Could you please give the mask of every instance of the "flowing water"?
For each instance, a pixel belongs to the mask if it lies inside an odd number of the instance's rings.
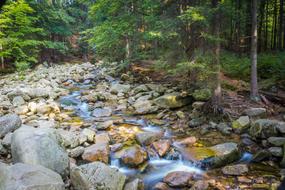
[[[161,158],[155,153],[149,154],[149,157],[147,165],[147,169],[143,168],[130,168],[125,165],[121,164],[118,158],[116,158],[114,154],[111,154],[110,166],[118,169],[118,170],[131,178],[137,177],[143,180],[146,189],[150,189],[158,182],[162,180],[165,175],[171,172],[176,171],[183,171],[194,172],[202,175],[205,171],[199,167],[199,165],[195,162],[191,162],[184,159],[183,153],[183,149],[174,143],[172,146],[176,147],[177,152],[175,153],[178,154],[170,157],[165,158]],[[92,115],[88,104],[80,99],[82,90],[87,90],[93,86],[89,84],[89,81],[82,84],[73,84],[76,86],[75,90],[72,90],[70,94],[66,96],[60,98],[60,102],[62,107],[66,110],[73,111],[74,115],[83,119],[84,120],[88,120],[92,119]],[[125,115],[120,112],[116,112],[118,113],[111,115],[124,119],[124,122],[132,126],[139,127],[139,130],[144,131],[155,132],[159,132],[163,131],[164,135],[163,139],[173,139],[174,135],[170,129],[157,126],[149,124],[148,120],[144,119],[139,116],[133,116]],[[244,153],[240,159],[240,163],[249,163],[253,156],[249,153]]]

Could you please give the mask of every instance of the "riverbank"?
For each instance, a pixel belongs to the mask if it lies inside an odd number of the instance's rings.
[[[261,107],[253,107],[240,111],[238,117],[232,121],[209,117],[201,112],[201,108],[207,99],[207,93],[199,92],[195,95],[186,93],[177,87],[170,84],[160,84],[149,82],[143,84],[133,81],[130,75],[123,74],[119,79],[113,77],[114,70],[102,67],[99,63],[93,65],[89,63],[77,64],[57,65],[53,67],[40,66],[24,76],[15,74],[6,75],[0,82],[1,91],[0,100],[0,133],[1,143],[0,148],[1,160],[0,171],[10,171],[0,173],[1,189],[5,189],[10,185],[23,188],[40,186],[44,189],[52,188],[57,189],[108,189],[115,190],[124,189],[128,190],[151,189],[165,190],[174,189],[276,189],[281,179],[283,172],[281,168],[285,159],[283,148],[285,141],[285,122],[269,119],[268,110]],[[29,174],[32,170],[37,176]]]

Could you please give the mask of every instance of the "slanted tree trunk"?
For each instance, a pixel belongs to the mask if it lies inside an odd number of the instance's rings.
[[[212,98],[212,103],[214,107],[214,108],[218,108],[214,111],[218,111],[220,110],[216,110],[221,107],[222,92],[221,85],[221,76],[220,69],[221,71],[220,64],[220,48],[221,50],[220,43],[220,38],[219,40],[220,34],[220,14],[218,10],[217,11],[220,1],[221,0],[212,0],[212,6],[215,10],[216,9],[214,14],[213,21],[213,35],[214,35],[216,39],[214,43],[213,54],[214,52],[214,63],[217,69],[216,72],[217,72],[216,77],[216,86],[214,90],[214,95]]]
[[[257,72],[257,0],[252,0],[252,25],[251,44],[251,98],[254,100],[258,100],[259,98],[258,91]]]

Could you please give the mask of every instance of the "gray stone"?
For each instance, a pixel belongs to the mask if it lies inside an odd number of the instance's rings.
[[[241,117],[232,123],[232,127],[235,129],[244,129],[248,127],[249,127],[250,123],[250,121],[249,116],[241,116]]]
[[[125,94],[128,92],[129,92],[129,91],[131,87],[130,85],[126,85],[117,83],[118,84],[113,84],[111,87],[110,92],[114,94],[122,93]]]
[[[202,162],[204,164],[212,168],[215,168],[224,166],[238,160],[240,157],[240,153],[238,147],[239,146],[235,143],[230,142],[230,143],[219,144],[209,148],[210,150],[214,152],[215,156],[207,159]]]
[[[268,142],[272,144],[272,145],[279,146],[283,146],[285,143],[285,137],[270,137],[269,139],[268,137]]]
[[[244,112],[247,116],[252,117],[260,117],[265,115],[266,113],[266,109],[264,108],[251,108],[244,110]]]
[[[69,131],[61,129],[58,129],[57,132],[58,136],[59,134],[60,139],[60,143],[65,147],[69,147],[74,148],[80,145],[79,136],[80,135],[78,135],[74,132]]]
[[[17,96],[13,98],[12,103],[14,106],[20,106],[24,104],[25,104],[25,99],[24,101],[23,97],[19,96]]]
[[[280,147],[270,147],[268,150],[273,156],[278,157],[282,157],[283,155],[283,149]]]
[[[125,183],[126,177],[125,175],[112,168],[107,165],[100,162],[94,162],[92,163],[72,168],[71,171],[70,176],[72,185],[73,185],[76,190],[123,190],[123,188]]]
[[[63,190],[65,189],[63,181],[60,175],[49,169],[45,168],[41,166],[18,163],[14,165],[10,166],[6,165],[7,164],[0,163],[0,189],[3,190]]]
[[[159,140],[162,136],[163,134],[160,132],[144,132],[140,133],[137,133],[136,136],[136,140],[142,145],[149,145],[153,143],[155,141]]]
[[[37,165],[41,165],[59,173],[59,174],[66,175],[68,174],[69,166],[69,159],[67,154],[63,148],[58,144],[58,137],[55,130],[47,128],[34,128],[26,126],[15,131],[12,136],[12,142],[11,147],[13,162],[16,163],[20,162],[23,163]]]
[[[232,175],[236,176],[246,174],[249,170],[247,165],[245,164],[239,164],[235,165],[231,165],[223,167],[222,170],[223,174],[228,175]]]
[[[269,151],[267,150],[262,150],[258,151],[255,155],[254,153],[252,160],[254,162],[260,162],[269,158],[270,158],[271,155]]]
[[[0,143],[0,155],[6,155],[8,152],[6,148],[2,145],[1,140]]]
[[[85,149],[84,147],[80,146],[77,147],[68,151],[68,153],[71,158],[76,158],[82,155]]]
[[[278,124],[276,126],[277,129],[280,133],[285,134],[285,122],[278,122]]]
[[[165,108],[171,109],[174,108],[179,108],[189,104],[193,101],[192,100],[190,97],[183,97],[178,93],[170,93],[172,94],[167,94],[157,98],[157,99],[154,100],[154,103],[160,107]]]
[[[139,179],[135,179],[127,183],[126,184],[124,188],[124,190],[144,190],[144,186],[143,182]]]
[[[15,114],[7,114],[7,115],[0,117],[0,138],[4,137],[4,136],[10,132],[12,132],[17,129],[21,126],[22,122],[19,116]]]
[[[149,90],[147,86],[143,84],[141,85],[140,85],[133,89],[133,93],[136,94],[142,92],[147,92]]]
[[[85,128],[85,129],[82,130],[81,134],[87,137],[87,140],[90,142],[94,142],[95,135],[96,135],[95,131],[94,131],[90,129]]]
[[[249,133],[252,137],[259,138],[264,138],[262,139],[268,138],[274,136],[275,136],[279,133],[278,132],[276,127],[278,123],[279,122],[275,120],[263,119],[259,119],[253,122],[251,127],[250,128]]]
[[[224,123],[219,123],[216,127],[218,130],[219,131],[224,135],[228,135],[231,134],[232,130],[232,129],[228,124]]]
[[[107,117],[111,116],[112,112],[112,109],[107,107],[103,108],[98,108],[94,109],[92,115],[95,117]]]
[[[10,148],[11,145],[12,133],[8,133],[7,136],[6,134],[2,141],[3,146]]]
[[[142,100],[137,100],[133,105],[133,106],[135,109],[135,113],[138,114],[147,114],[154,113],[158,111],[158,107],[153,105],[153,102],[149,100],[145,100],[141,101]]]

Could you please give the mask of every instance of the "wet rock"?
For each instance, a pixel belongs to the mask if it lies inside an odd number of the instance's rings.
[[[72,158],[76,158],[82,155],[85,149],[84,147],[80,146],[77,147],[68,151],[68,155]]]
[[[158,111],[158,107],[153,105],[152,101],[148,100],[137,100],[133,105],[133,106],[135,109],[135,113],[138,114],[147,114],[154,113]]]
[[[283,155],[283,149],[280,147],[270,147],[268,150],[271,154],[272,155],[276,157],[282,157]]]
[[[0,138],[4,137],[4,136],[10,132],[12,132],[17,129],[21,126],[22,122],[19,116],[15,114],[7,114],[7,115],[0,117]]]
[[[162,136],[163,134],[159,132],[143,132],[141,133],[137,133],[136,136],[136,140],[142,145],[146,145],[146,146],[151,144],[155,141],[159,140]]]
[[[15,131],[12,136],[11,150],[12,154],[13,162],[15,163],[19,162],[36,165],[41,165],[55,171],[60,174],[65,175],[68,173],[69,167],[69,159],[67,154],[63,148],[59,146],[58,137],[55,130],[46,128],[38,128],[38,129],[26,126]]]
[[[202,89],[200,90],[195,90],[193,94],[192,94],[195,100],[198,101],[207,101],[211,98],[212,94],[211,90],[209,89]]]
[[[264,119],[260,119],[253,122],[251,127],[250,128],[249,132],[252,137],[259,138],[268,138],[274,136],[275,136],[279,133],[278,132],[276,128],[278,121],[274,120]]]
[[[133,146],[131,147],[126,149],[123,154],[121,158],[121,159],[123,163],[132,167],[138,166],[146,161],[147,157],[147,152],[146,152],[139,146]]]
[[[232,175],[236,176],[241,175],[248,173],[249,170],[247,165],[245,164],[238,164],[236,165],[231,165],[223,167],[222,170],[223,174],[228,175]]]
[[[122,93],[125,94],[130,91],[131,86],[130,85],[126,85],[117,83],[118,84],[113,84],[111,87],[110,92],[114,94]]]
[[[235,129],[239,129],[241,130],[246,128],[249,127],[250,123],[250,120],[248,116],[241,116],[240,118],[236,120],[232,123],[232,127]]]
[[[191,186],[190,190],[208,190],[209,186],[209,182],[204,180],[198,180],[198,181],[194,183],[192,187]]]
[[[245,114],[250,117],[260,117],[265,116],[266,112],[266,109],[264,108],[251,108],[244,110],[244,114]]]
[[[107,107],[103,108],[98,108],[94,109],[92,115],[95,117],[108,117],[112,115],[112,109]]]
[[[171,94],[167,94],[157,98],[157,99],[154,100],[154,103],[160,107],[164,108],[168,108],[169,109],[182,107],[186,105],[191,103],[192,101],[193,100],[189,97],[183,97],[178,93],[173,93]]]
[[[267,150],[262,150],[258,151],[255,155],[254,153],[252,160],[254,162],[260,162],[264,160],[269,159],[271,155],[269,151]]]
[[[154,186],[154,190],[173,190],[173,189],[169,187],[166,183],[160,182],[158,183]]]
[[[124,190],[144,190],[144,186],[143,182],[139,179],[135,179],[130,182],[126,183],[125,188],[124,186]]]
[[[190,146],[196,143],[197,142],[197,138],[193,136],[189,137],[183,139],[177,142],[179,143],[179,144],[187,146]]]
[[[285,137],[270,137],[269,139],[268,137],[268,142],[273,145],[278,146],[283,146],[285,143]]]
[[[14,165],[10,166],[6,165],[7,164],[0,163],[0,177],[1,181],[0,185],[0,189],[7,190],[14,190],[18,189],[25,190],[63,190],[65,189],[63,181],[60,175],[51,170],[41,166],[18,163]]]
[[[186,187],[190,186],[191,182],[193,179],[194,173],[187,172],[181,171],[176,171],[178,172],[173,172],[169,173],[163,178],[163,182],[167,183],[170,187]]]
[[[94,162],[92,163],[72,168],[70,174],[71,182],[75,189],[84,190],[96,190],[100,189],[117,190],[123,190],[124,184],[125,184],[126,176],[117,171],[117,170],[110,167],[100,162]]]
[[[17,96],[13,98],[12,103],[14,106],[20,106],[25,104],[25,99],[24,101],[23,97],[19,96]]]
[[[159,155],[160,156],[162,157],[169,151],[171,143],[170,140],[160,140],[156,142],[155,142],[152,144],[154,148]]]
[[[240,157],[240,153],[238,149],[238,145],[235,143],[226,143],[222,144],[219,144],[209,148],[213,153],[213,155],[208,158],[203,160],[202,165],[213,168],[221,167],[238,160]]]
[[[109,145],[104,143],[97,143],[95,144],[90,146],[85,149],[83,154],[82,156],[83,160],[89,161],[91,162],[96,161],[100,161],[105,163],[108,164],[109,160],[110,150]]]
[[[232,130],[232,129],[228,124],[224,123],[219,123],[216,127],[218,130],[219,131],[224,135],[228,135],[231,134]]]

